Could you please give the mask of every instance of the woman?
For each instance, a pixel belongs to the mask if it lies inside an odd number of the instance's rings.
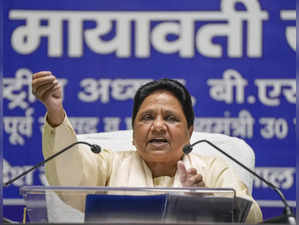
[[[237,196],[252,200],[253,204],[246,222],[255,223],[262,221],[262,214],[257,204],[248,193],[246,186],[241,182],[230,167],[220,158],[208,156],[202,156],[195,153],[184,155],[182,149],[190,140],[193,130],[194,114],[190,95],[184,86],[174,80],[164,79],[145,84],[137,92],[135,96],[132,118],[133,136],[133,143],[138,151],[114,152],[105,150],[96,156],[83,145],[77,146],[77,150],[70,151],[50,162],[46,166],[46,176],[51,185],[80,186],[94,186],[169,187],[198,187],[221,188],[235,188]],[[76,141],[76,135],[67,117],[62,104],[63,100],[61,88],[55,77],[49,71],[42,71],[33,75],[32,86],[33,94],[47,107],[47,113],[43,136],[43,151],[44,157],[48,157],[68,145]],[[82,203],[78,202],[77,208],[82,208]]]

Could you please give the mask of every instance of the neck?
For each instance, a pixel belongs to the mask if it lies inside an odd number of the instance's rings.
[[[171,164],[171,165],[159,162],[146,162],[147,165],[151,171],[153,177],[168,176],[172,177],[175,176],[176,171],[177,167],[176,163]]]

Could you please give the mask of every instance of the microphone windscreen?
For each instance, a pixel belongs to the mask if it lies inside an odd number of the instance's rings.
[[[91,145],[91,151],[95,153],[100,153],[101,151],[101,147],[98,145],[95,144]]]
[[[185,154],[189,154],[192,150],[193,149],[191,145],[189,144],[188,144],[183,147],[183,151]]]

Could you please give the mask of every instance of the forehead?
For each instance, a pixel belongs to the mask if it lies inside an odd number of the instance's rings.
[[[174,94],[168,91],[164,90],[157,90],[145,98],[140,107],[139,111],[143,111],[149,109],[159,106],[170,110],[170,109],[174,108],[176,110],[180,110],[182,113],[182,106],[180,102],[175,96]]]

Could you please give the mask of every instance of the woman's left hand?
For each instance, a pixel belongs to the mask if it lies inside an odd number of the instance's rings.
[[[197,171],[195,168],[191,168],[187,170],[183,162],[182,161],[178,161],[177,163],[177,167],[178,173],[181,183],[183,187],[205,187],[205,182],[204,184],[203,178],[201,174],[197,173]]]

